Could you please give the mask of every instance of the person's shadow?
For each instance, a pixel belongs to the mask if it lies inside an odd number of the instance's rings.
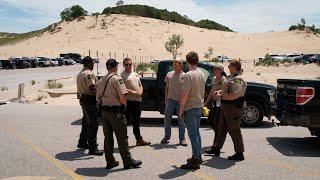
[[[177,146],[180,144],[153,144],[149,146],[151,147],[155,150],[168,149],[177,149]]]
[[[232,161],[225,159],[227,158],[217,157],[213,155],[204,155],[207,156],[211,156],[212,158],[208,160],[204,161],[203,161],[202,165],[217,169],[227,169],[235,165],[236,164],[235,162],[237,161]]]
[[[76,173],[83,176],[96,177],[104,177],[108,175],[109,174],[122,171],[123,171],[127,170],[122,168],[118,169],[114,169],[108,170],[104,167],[94,167],[90,168],[78,168],[75,170],[75,174]]]
[[[86,160],[94,158],[93,157],[86,153],[85,154],[85,149],[76,149],[78,150],[67,152],[63,152],[56,154],[55,158],[60,160],[67,161],[85,160]]]
[[[176,166],[172,166],[174,169],[167,172],[159,175],[160,178],[163,179],[171,179],[180,177],[185,175],[190,172],[192,172],[192,171],[180,169],[180,168]]]

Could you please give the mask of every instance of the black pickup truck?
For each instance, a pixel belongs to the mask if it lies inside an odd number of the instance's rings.
[[[283,125],[298,126],[305,127],[309,129],[312,135],[320,137],[320,113],[319,109],[320,105],[320,80],[307,80],[285,79],[277,79],[277,88],[276,99],[277,105],[275,114],[280,123],[279,125]]]
[[[247,107],[244,115],[242,119],[242,125],[247,126],[258,126],[261,121],[262,121],[264,116],[268,117],[270,119],[272,114],[271,107],[275,105],[275,92],[276,88],[272,86],[264,84],[254,83],[249,82],[245,96]],[[158,111],[163,115],[165,107],[164,98],[164,91],[165,85],[164,80],[167,73],[173,70],[172,60],[167,60],[165,61],[160,61],[158,65],[157,78],[145,77],[141,77],[141,82],[144,88],[144,91],[142,105],[142,110],[147,111]],[[206,90],[205,97],[209,92],[211,88],[211,83],[213,76],[213,68],[214,64],[207,62],[199,62],[198,66],[204,74],[206,79]],[[185,62],[183,66],[183,71],[186,72],[189,70]]]

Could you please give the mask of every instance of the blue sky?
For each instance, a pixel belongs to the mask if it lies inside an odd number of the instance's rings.
[[[241,32],[257,32],[280,31],[287,30],[290,25],[295,24],[303,17],[309,25],[314,24],[320,28],[320,0],[124,0],[125,4],[144,4],[163,9],[165,8],[172,11],[176,11],[183,15],[186,15],[194,20],[206,19],[210,19],[227,26],[236,31]],[[114,6],[116,0],[43,0],[0,0],[0,32],[26,32],[40,29],[60,20],[59,14],[65,8],[78,4],[82,6],[90,12],[101,12],[106,6]]]

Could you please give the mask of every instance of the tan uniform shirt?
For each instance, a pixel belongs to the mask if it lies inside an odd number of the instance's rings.
[[[194,108],[202,108],[203,106],[204,97],[205,89],[205,80],[204,75],[201,70],[197,68],[196,70],[192,70],[186,73],[183,78],[184,82],[182,87],[182,91],[188,91],[189,89],[189,93],[186,105],[185,106],[185,111]]]
[[[93,96],[97,95],[91,92],[89,87],[96,84],[97,79],[94,73],[90,70],[82,70],[77,76],[77,92],[80,94],[93,95]]]
[[[182,89],[183,83],[183,77],[185,74],[184,72],[177,74],[173,71],[169,72],[168,72],[165,78],[165,82],[168,87],[168,91],[167,98],[176,101],[180,101]]]
[[[142,86],[140,79],[138,74],[134,72],[128,73],[124,71],[124,72],[121,73],[121,76],[125,83],[126,88],[130,90],[137,91],[139,91],[141,86]],[[126,96],[127,100],[132,101],[136,101],[140,102],[142,101],[142,97],[140,96],[128,93]]]
[[[232,76],[230,76],[224,80],[222,88],[222,91],[224,94],[235,93],[237,98],[242,97],[245,95],[246,90],[247,86],[247,82],[243,80],[241,76],[240,75],[236,76],[230,75]]]
[[[216,77],[213,78],[212,83],[212,89],[215,91],[221,90],[222,89],[222,85],[225,78],[223,75],[221,79],[217,79]]]
[[[120,95],[124,95],[128,93],[127,92],[125,84],[122,78],[116,74],[114,73],[110,73],[100,79],[97,85],[97,95],[96,99],[98,103],[102,102],[102,105],[105,106],[121,106],[120,99]],[[104,94],[102,94],[105,87],[108,79],[111,75],[113,75],[110,79],[105,90]]]

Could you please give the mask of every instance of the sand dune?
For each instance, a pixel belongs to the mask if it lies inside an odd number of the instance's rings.
[[[97,18],[88,15],[83,21],[62,22],[56,27],[53,32],[46,32],[42,35],[17,44],[0,47],[0,58],[7,58],[13,56],[39,56],[58,57],[60,53],[67,52],[77,52],[83,55],[88,55],[89,49],[94,57],[97,50],[99,53],[99,57],[105,59],[109,57],[109,51],[113,57],[122,58],[124,54],[134,58],[138,61],[142,60],[141,56],[144,56],[142,61],[148,61],[151,59],[171,59],[171,55],[165,50],[164,45],[168,38],[173,34],[179,34],[183,36],[185,43],[181,50],[183,57],[189,50],[194,50],[203,55],[210,45],[214,48],[214,55],[226,55],[238,59],[252,60],[269,53],[277,53],[281,54],[290,53],[320,53],[320,37],[302,32],[293,31],[258,33],[247,34],[203,29],[175,23],[171,23],[154,19],[133,16],[119,15],[111,15],[109,16],[101,15]]]

